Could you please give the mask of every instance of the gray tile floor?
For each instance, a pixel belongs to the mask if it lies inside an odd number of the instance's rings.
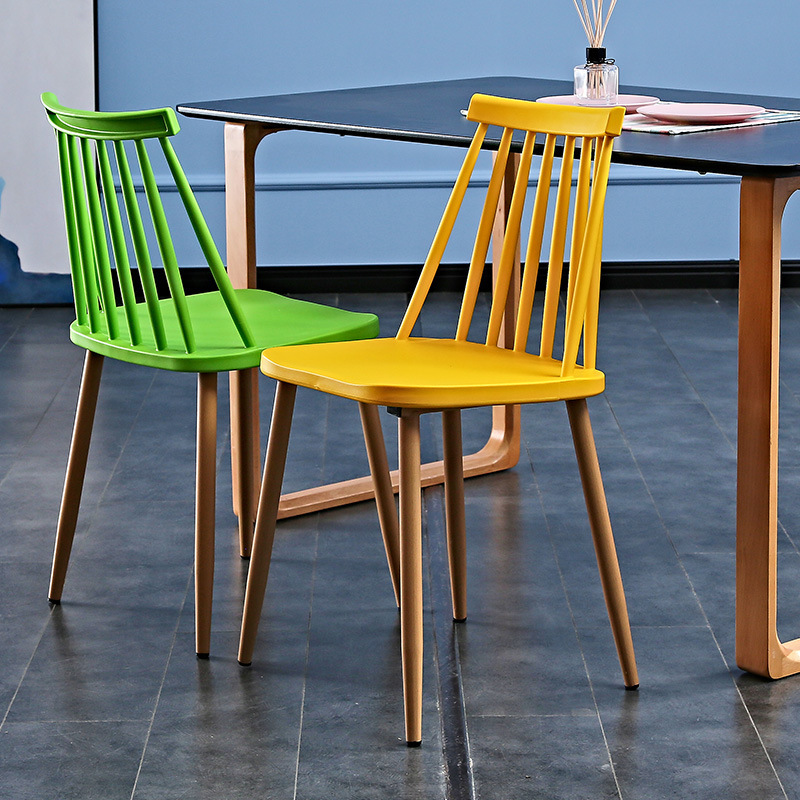
[[[629,602],[641,679],[639,693],[624,692],[600,591],[565,413],[559,405],[525,409],[523,455],[516,469],[467,482],[470,619],[455,629],[449,620],[440,489],[426,491],[426,685],[423,747],[407,750],[402,740],[398,622],[371,503],[281,522],[255,662],[246,670],[236,664],[237,631],[246,566],[238,557],[230,497],[224,390],[221,395],[216,596],[211,660],[198,662],[193,655],[192,547],[194,378],[107,363],[79,528],[62,606],[50,609],[46,600],[50,554],[82,355],[67,339],[68,309],[0,309],[0,797],[18,800],[209,798],[371,798],[593,798],[800,798],[800,677],[771,683],[739,672],[733,650],[736,298],[734,291],[681,290],[604,292],[600,351],[609,389],[590,403]],[[780,565],[780,625],[784,638],[795,637],[800,624],[800,291],[784,292]],[[286,488],[349,477],[366,469],[356,410],[348,404],[301,391],[290,451]],[[375,309],[391,333],[406,300],[396,295],[338,297],[343,306]],[[467,445],[474,448],[488,429],[485,411],[465,415]],[[453,314],[454,298],[441,294],[423,328]],[[425,458],[438,455],[437,420],[425,417]],[[268,418],[271,387],[263,380],[263,414]]]

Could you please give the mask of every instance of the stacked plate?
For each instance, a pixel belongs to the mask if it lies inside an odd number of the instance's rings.
[[[617,105],[625,106],[627,113],[634,113],[642,106],[653,104],[659,102],[657,97],[641,95],[619,94]],[[538,98],[537,102],[565,105],[577,105],[576,100],[574,95],[558,95]]]
[[[636,109],[637,113],[658,121],[682,123],[732,123],[741,122],[764,112],[765,108],[759,106],[740,104],[710,103],[676,103],[665,102],[645,105]]]
[[[627,113],[637,113],[658,121],[682,123],[732,123],[744,121],[765,111],[764,107],[741,104],[711,103],[688,103],[660,102],[657,97],[638,95],[619,94],[617,104],[625,107]],[[576,105],[575,95],[560,95],[539,98],[537,102],[570,105]]]

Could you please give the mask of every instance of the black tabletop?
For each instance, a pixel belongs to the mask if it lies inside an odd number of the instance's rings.
[[[459,112],[467,107],[474,92],[534,100],[540,97],[572,93],[570,82],[516,77],[482,77],[467,79],[188,103],[179,105],[177,110],[187,116],[235,122],[259,122],[271,128],[302,130],[467,147],[476,126]],[[756,127],[675,135],[624,132],[614,145],[615,162],[725,174],[785,176],[800,174],[800,122],[787,122]],[[653,95],[667,101],[749,103],[775,109],[800,111],[800,99],[728,94],[636,86],[622,86],[623,93]],[[490,138],[486,146],[498,143]]]

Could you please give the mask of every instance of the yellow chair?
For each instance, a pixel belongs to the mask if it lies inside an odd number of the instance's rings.
[[[638,679],[624,593],[585,398],[604,391],[604,374],[595,367],[603,215],[613,138],[620,133],[624,110],[558,106],[475,95],[469,106],[468,119],[479,123],[407,311],[395,339],[270,348],[262,355],[261,370],[278,381],[245,601],[239,656],[240,664],[250,664],[266,585],[296,386],[303,386],[359,401],[389,557],[400,602],[406,741],[413,746],[421,741],[422,635],[423,631],[419,414],[437,410],[443,413],[447,533],[454,619],[466,618],[466,558],[460,409],[464,407],[566,401],[608,611],[626,686],[635,689]],[[479,225],[455,339],[415,338],[411,333],[440,262],[490,124],[503,130]],[[525,134],[504,237],[485,343],[469,342],[468,337],[515,129]],[[516,254],[520,245],[523,210],[535,148],[542,153],[518,306],[513,348],[498,347]],[[374,419],[380,405],[394,408],[399,417],[399,545],[379,426]],[[537,353],[526,352],[548,215],[550,246]],[[549,201],[556,151],[563,156],[554,203]],[[562,274],[570,226],[569,270],[566,290],[562,300]]]

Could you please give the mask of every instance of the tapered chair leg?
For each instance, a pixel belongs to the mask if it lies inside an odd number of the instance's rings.
[[[399,566],[399,522],[380,419],[378,407],[370,404],[359,403],[359,407],[365,442],[374,489],[378,516],[396,601],[400,605]]]
[[[257,370],[247,369],[229,373],[231,404],[231,438],[232,460],[232,474],[234,511],[238,517],[240,550],[240,555],[244,558],[249,558],[251,549],[254,521],[256,513],[256,491],[258,470],[258,446],[253,447],[257,432],[254,425],[253,383],[257,378]]]
[[[210,650],[211,619],[213,595],[215,525],[216,465],[217,411],[217,373],[199,373],[198,379],[196,470],[195,569],[195,606],[196,652],[198,657],[207,658]]]
[[[573,438],[605,599],[626,688],[633,689],[638,687],[639,682],[626,603],[606,500],[587,405],[585,399],[566,401]]]
[[[465,620],[467,615],[466,587],[466,543],[464,487],[461,418],[460,409],[449,409],[442,412],[443,436],[443,455],[445,486],[446,529],[453,612],[454,620],[460,622]]]
[[[87,350],[85,356],[84,364],[60,509],[48,597],[53,604],[60,602],[76,527],[95,413],[104,357]]]
[[[403,410],[399,419],[398,429],[399,433],[400,511],[400,599],[403,678],[406,740],[409,747],[421,744],[423,648],[422,548],[420,457],[420,425],[418,412]]]
[[[251,661],[268,578],[282,484],[297,386],[278,381],[275,397],[262,484],[259,500],[245,596],[238,659],[243,666],[249,665]]]

